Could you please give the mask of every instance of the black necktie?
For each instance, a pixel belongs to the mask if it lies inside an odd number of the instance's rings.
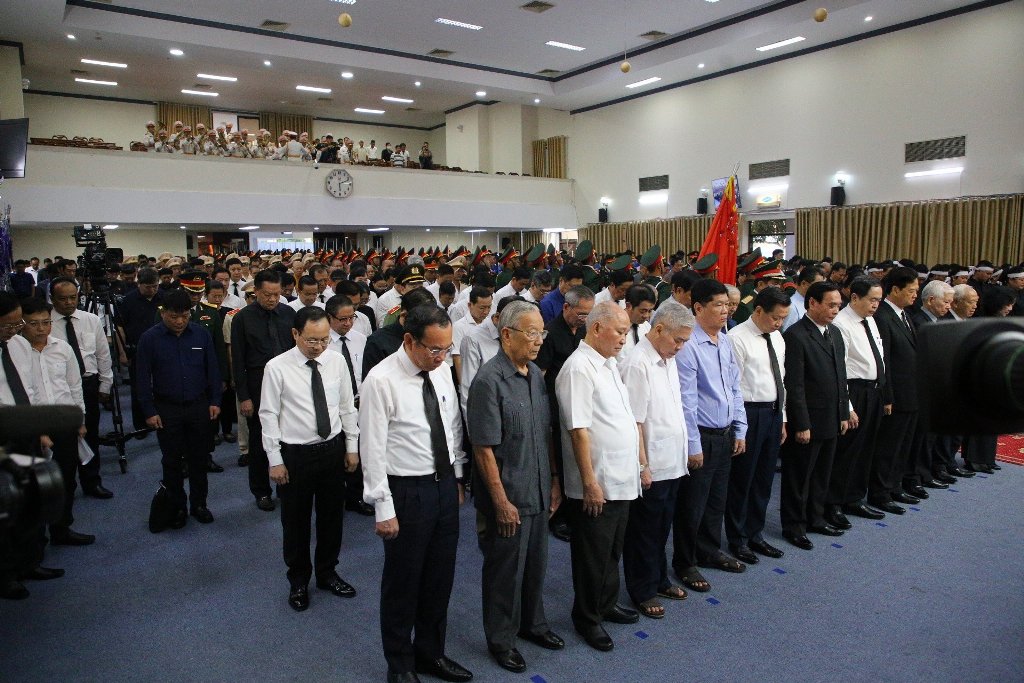
[[[331,425],[323,382],[318,367],[318,361],[311,359],[305,363],[311,370],[311,387],[316,419],[316,429],[318,434],[321,438],[326,440],[331,432]]]
[[[834,356],[835,354],[835,350],[833,345],[831,339],[830,331],[828,325],[826,325],[823,333],[823,337],[829,349],[830,354]]]
[[[234,296],[238,297],[239,295],[239,286],[237,282],[233,284],[233,288]]]
[[[884,386],[885,382],[885,372],[883,360],[872,333],[867,319],[863,319],[862,324],[866,333],[876,365],[876,377],[879,387]]]
[[[769,333],[763,333],[761,336],[765,339],[767,346],[769,357],[777,394],[776,401],[780,410],[784,401],[784,397],[785,393],[780,364]]]
[[[639,343],[638,326],[638,325],[633,323],[632,328],[632,329],[634,341],[635,345]]]
[[[7,340],[0,342],[0,349],[2,349],[2,364],[9,388],[13,396],[16,405],[29,405],[30,401],[17,369],[10,354]]]
[[[418,374],[423,378],[423,387],[422,391],[426,417],[430,428],[430,438],[436,473],[442,476],[452,471],[453,467],[450,461],[450,456],[439,404],[434,388],[427,371],[422,371]]]
[[[907,315],[905,311],[901,311],[901,317],[903,322],[908,329],[912,338],[916,338],[916,335],[914,327],[911,324]]]
[[[84,361],[76,335],[72,316],[65,316],[67,342],[71,347],[77,360],[81,375],[85,377],[85,366]]]
[[[319,296],[319,300],[322,304],[323,303],[325,302],[325,298],[323,294],[320,294]]]
[[[275,357],[283,351],[278,334],[276,323],[276,310],[271,311],[266,311],[267,323],[267,329],[271,353]]]
[[[341,337],[342,345],[342,353],[345,359],[350,374],[353,397],[354,397],[358,394],[357,385],[354,372],[354,368],[350,352],[347,346],[347,338],[343,336]]]

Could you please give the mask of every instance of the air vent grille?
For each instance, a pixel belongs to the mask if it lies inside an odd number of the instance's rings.
[[[212,85],[205,83],[195,83],[192,87],[192,89],[196,89],[201,90],[210,89]]]
[[[659,175],[639,178],[639,192],[657,190],[665,190],[669,189],[669,175]]]
[[[534,0],[521,6],[521,9],[540,14],[552,8],[556,5],[540,0]]]
[[[410,112],[415,112],[422,111],[422,109],[421,108],[413,107],[407,107],[406,106],[405,111]]]
[[[664,32],[656,30],[652,30],[640,35],[641,38],[652,41],[656,41],[665,38],[668,34]]]
[[[442,58],[446,58],[451,56],[456,53],[450,50],[442,49],[434,49],[427,53],[430,56]]]
[[[963,157],[966,156],[966,136],[960,136],[934,140],[909,143],[905,143],[905,163]]]
[[[749,164],[748,175],[749,180],[756,180],[769,178],[782,177],[790,175],[790,159],[778,160]]]
[[[85,70],[77,69],[70,69],[70,73],[75,76],[86,76],[90,74],[90,72]]]
[[[317,98],[317,101],[326,103],[333,102],[333,98],[325,97],[319,97],[321,98]]]
[[[554,69],[547,68],[537,72],[537,75],[548,76],[548,77],[558,75],[561,71]]]
[[[265,20],[259,27],[265,30],[276,31],[286,31],[290,26],[291,23],[271,20]]]

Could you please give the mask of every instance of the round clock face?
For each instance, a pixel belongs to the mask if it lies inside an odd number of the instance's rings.
[[[337,198],[345,198],[351,195],[353,188],[353,178],[346,169],[334,169],[326,177],[326,190],[333,196]]]

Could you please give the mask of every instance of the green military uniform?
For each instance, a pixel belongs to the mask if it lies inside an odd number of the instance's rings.
[[[653,273],[643,278],[642,283],[651,286],[657,293],[657,306],[672,296],[672,288],[670,283],[664,281],[660,275]],[[640,257],[640,265],[648,269],[647,271],[664,269],[660,245],[654,244]]]
[[[191,322],[201,325],[208,330],[213,338],[214,348],[217,356],[222,378],[230,378],[226,346],[223,334],[223,321],[217,307],[203,302],[191,309]]]

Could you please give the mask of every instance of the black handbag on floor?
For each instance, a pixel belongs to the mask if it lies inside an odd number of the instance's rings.
[[[176,516],[176,507],[168,490],[161,481],[158,491],[153,497],[150,508],[149,521],[149,530],[153,533],[158,533],[170,527]]]

